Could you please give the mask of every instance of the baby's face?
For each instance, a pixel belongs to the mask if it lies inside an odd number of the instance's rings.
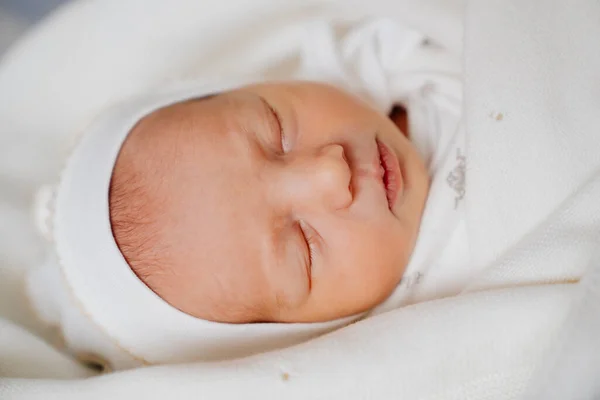
[[[330,320],[366,311],[385,299],[400,280],[415,243],[429,185],[429,177],[417,151],[387,116],[379,113],[356,98],[329,86],[306,83],[258,84],[204,99],[189,101],[163,108],[144,118],[130,133],[121,151],[113,177],[111,196],[111,217],[117,242],[135,272],[163,299],[188,314],[213,321],[236,323],[263,322],[312,322]]]

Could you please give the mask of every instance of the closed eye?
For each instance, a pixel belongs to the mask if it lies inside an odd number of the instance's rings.
[[[317,245],[317,241],[316,234],[312,228],[307,224],[303,221],[299,221],[298,224],[303,238],[306,244],[307,258],[306,269],[307,267],[307,273],[309,280],[309,287],[312,280],[312,268],[315,260],[315,256],[318,250]]]
[[[269,111],[270,116],[273,120],[277,126],[278,140],[278,145],[280,149],[284,154],[290,151],[290,144],[282,123],[282,120],[280,115],[271,104],[261,97],[262,101]]]

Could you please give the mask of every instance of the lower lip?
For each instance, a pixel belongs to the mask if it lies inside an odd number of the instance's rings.
[[[377,139],[377,144],[380,157],[380,160],[385,171],[383,178],[382,177],[384,185],[389,208],[391,210],[397,199],[403,184],[401,171],[398,159],[394,152],[390,148]]]

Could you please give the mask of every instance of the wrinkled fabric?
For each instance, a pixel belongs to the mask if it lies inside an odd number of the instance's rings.
[[[149,367],[82,380],[76,368],[59,377],[50,371],[60,363],[46,352],[27,353],[17,371],[4,375],[29,379],[0,379],[0,397],[9,399],[166,397],[197,398],[199,393],[209,398],[343,398],[496,399],[541,398],[593,398],[599,368],[593,352],[598,324],[596,280],[587,274],[599,265],[594,237],[598,232],[598,127],[600,54],[594,50],[600,33],[600,6],[596,1],[558,2],[505,0],[467,3],[464,32],[465,118],[466,165],[465,218],[472,262],[480,272],[460,295],[395,309],[293,348],[228,362]],[[295,58],[288,58],[303,42],[296,16],[314,24],[324,3],[300,6],[293,2],[255,3],[253,13],[243,11],[243,4],[215,3],[209,18],[196,2],[142,2],[132,0],[76,3],[39,27],[6,57],[0,67],[0,145],[2,179],[3,196],[2,232],[2,316],[42,335],[19,297],[20,271],[40,261],[40,246],[27,226],[24,206],[36,187],[55,173],[69,137],[103,105],[168,80],[197,75],[210,76],[257,68],[274,77],[282,77],[297,67]],[[398,19],[452,50],[462,43],[463,29],[445,29],[461,23],[463,2],[441,1],[372,1],[368,3],[370,15],[376,10]],[[25,335],[8,335],[0,343],[0,365],[7,371],[7,350],[32,339]],[[365,9],[344,5],[350,20]],[[284,27],[285,35],[266,35],[267,28]],[[126,15],[137,15],[136,30],[132,30]],[[164,25],[149,24],[152,15],[160,15]],[[84,27],[90,37],[70,36]],[[586,365],[585,373],[574,373],[573,365]],[[41,367],[28,376],[27,362]],[[244,64],[231,62],[242,53],[247,58]],[[229,34],[218,35],[219,27],[228,26]],[[567,382],[569,370],[579,380]],[[260,38],[264,46],[248,46]],[[55,380],[36,380],[43,374]],[[41,55],[47,68],[39,69]],[[130,41],[123,41],[126,26]],[[372,99],[383,105],[384,97]],[[51,47],[55,58],[47,57]]]

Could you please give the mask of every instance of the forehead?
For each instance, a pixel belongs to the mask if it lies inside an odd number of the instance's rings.
[[[244,121],[244,114],[235,111],[247,109],[248,105],[243,99],[217,96],[208,100],[184,102],[159,111],[160,115],[144,127],[154,136],[152,163],[160,170],[153,187],[163,199],[158,221],[161,226],[161,238],[173,251],[175,274],[181,278],[193,281],[198,293],[220,297],[234,293],[248,303],[262,303],[266,294],[270,293],[267,269],[272,263],[269,253],[270,235],[268,210],[264,205],[260,189],[255,184],[252,156],[248,151],[252,139]]]

